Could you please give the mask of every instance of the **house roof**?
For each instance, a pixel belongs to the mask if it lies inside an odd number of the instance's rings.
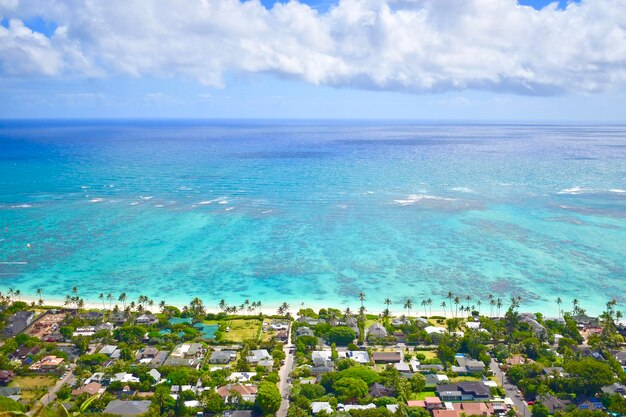
[[[256,395],[258,390],[257,386],[251,385],[234,385],[228,384],[217,389],[217,393],[224,398],[228,397],[232,391],[237,392],[242,395]]]
[[[145,400],[139,401],[112,400],[102,412],[106,413],[122,415],[137,415],[145,413],[148,409],[152,401]]]
[[[102,387],[101,383],[95,382],[91,382],[79,388],[72,391],[72,396],[76,396],[80,395],[84,393],[88,393],[91,396],[97,394]]]
[[[402,360],[402,353],[398,351],[392,351],[390,352],[374,352],[372,353],[372,357],[375,362],[378,361],[388,361],[397,362]]]

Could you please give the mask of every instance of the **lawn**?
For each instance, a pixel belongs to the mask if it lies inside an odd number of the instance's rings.
[[[435,397],[437,393],[433,390],[431,391],[424,391],[417,393],[411,393],[409,399],[412,400],[423,400],[427,397]]]
[[[29,402],[38,399],[47,392],[49,387],[53,386],[56,382],[56,378],[49,376],[36,376],[32,377],[18,377],[8,386],[15,387],[19,387],[23,389],[21,395],[22,401]]]
[[[251,339],[256,340],[262,323],[257,319],[236,319],[232,320],[227,320],[221,324],[230,327],[230,331],[224,334],[225,339],[236,342],[242,342],[245,340]]]
[[[52,386],[56,383],[56,378],[49,376],[33,376],[31,377],[16,377],[10,385],[12,387],[19,387],[24,389],[45,388]]]
[[[467,376],[456,376],[458,377],[451,378],[451,382],[456,382],[471,381],[475,382],[476,381],[481,381],[481,378],[479,377]]]

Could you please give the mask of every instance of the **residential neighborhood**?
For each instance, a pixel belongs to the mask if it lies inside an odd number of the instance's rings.
[[[0,364],[0,411],[26,412],[29,416],[82,415],[151,416],[357,416],[461,417],[470,416],[545,417],[551,414],[576,417],[610,415],[614,417],[626,414],[626,349],[623,326],[618,324],[611,303],[600,321],[568,313],[549,319],[539,314],[519,313],[515,301],[503,316],[482,315],[477,311],[447,316],[428,315],[392,317],[388,311],[370,315],[363,306],[357,313],[329,308],[319,310],[301,309],[293,317],[287,307],[275,315],[234,313],[225,306],[220,313],[208,313],[198,298],[182,310],[162,303],[158,309],[139,308],[89,310],[75,306],[49,308],[3,298],[1,317],[4,324]]]

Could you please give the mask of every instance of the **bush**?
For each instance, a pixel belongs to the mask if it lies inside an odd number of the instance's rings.
[[[344,326],[338,326],[330,329],[327,335],[327,339],[329,343],[334,343],[340,346],[346,346],[350,343],[353,342],[356,337],[356,334],[354,330],[348,327]]]

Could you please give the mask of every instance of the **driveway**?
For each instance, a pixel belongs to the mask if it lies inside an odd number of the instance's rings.
[[[291,389],[291,382],[288,382],[290,372],[293,368],[294,356],[290,351],[293,346],[291,342],[291,324],[288,333],[288,340],[283,349],[286,356],[284,365],[280,369],[279,374],[280,380],[279,385],[279,389],[282,399],[280,408],[276,414],[277,417],[286,417],[289,406],[289,396]]]
[[[531,417],[531,412],[529,408],[521,396],[518,396],[517,391],[518,390],[517,386],[510,382],[504,373],[499,367],[496,361],[492,357],[490,364],[490,368],[498,380],[500,384],[504,389],[507,397],[511,398],[519,416],[524,417]]]

